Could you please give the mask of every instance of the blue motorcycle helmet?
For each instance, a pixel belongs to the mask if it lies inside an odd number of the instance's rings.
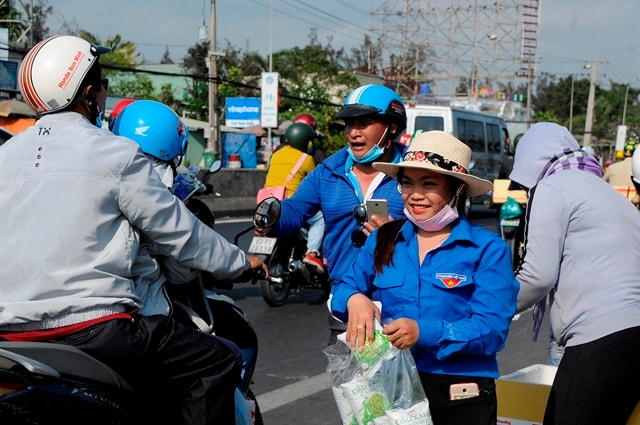
[[[188,130],[175,112],[163,103],[150,100],[140,100],[129,104],[117,116],[112,130],[114,134],[132,139],[139,144],[142,151],[147,154],[164,161],[173,161],[177,166],[181,161],[182,157],[186,152],[188,144]]]
[[[383,85],[364,85],[351,92],[346,98],[341,109],[335,117],[340,119],[360,117],[372,115],[384,117],[396,122],[398,127],[393,135],[396,136],[402,132],[406,127],[407,116],[404,103],[398,94],[393,90]]]

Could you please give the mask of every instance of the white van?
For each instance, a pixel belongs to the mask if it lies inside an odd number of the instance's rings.
[[[432,130],[440,130],[449,132],[468,145],[472,151],[472,161],[470,173],[490,181],[501,177],[504,172],[503,166],[508,160],[507,156],[511,147],[507,126],[504,120],[497,116],[470,110],[448,106],[415,104],[408,103],[406,107],[407,117],[407,128],[400,139],[402,143],[408,144],[413,137],[422,132]],[[482,202],[489,199],[485,196],[474,199],[473,203]]]

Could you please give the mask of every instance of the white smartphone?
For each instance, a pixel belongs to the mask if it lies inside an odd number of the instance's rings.
[[[450,400],[458,400],[468,398],[476,397],[480,395],[479,388],[477,383],[461,383],[450,385]]]
[[[367,217],[369,218],[374,214],[378,216],[383,222],[387,222],[389,217],[388,208],[388,204],[387,200],[383,199],[370,199],[366,201]]]

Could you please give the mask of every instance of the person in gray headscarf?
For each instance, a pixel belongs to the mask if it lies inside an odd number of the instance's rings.
[[[625,424],[640,399],[640,387],[630,384],[640,379],[640,269],[636,263],[640,258],[640,216],[631,203],[603,181],[601,167],[593,157],[584,152],[566,128],[552,123],[539,123],[532,126],[524,135],[517,146],[511,180],[527,188],[529,197],[526,218],[524,255],[516,270],[516,277],[520,284],[517,306],[519,312],[534,306],[535,332],[539,331],[548,293],[554,291],[554,299],[549,309],[553,332],[559,343],[566,347],[552,386],[545,413],[544,424]]]

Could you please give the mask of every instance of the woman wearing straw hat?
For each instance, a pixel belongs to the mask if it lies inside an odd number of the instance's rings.
[[[383,332],[395,347],[412,350],[429,403],[434,424],[495,424],[497,420],[497,404],[494,379],[499,376],[496,353],[503,348],[515,309],[518,284],[513,275],[509,247],[497,234],[472,223],[461,213],[466,197],[481,195],[492,189],[492,183],[469,174],[470,148],[452,135],[441,131],[430,131],[418,135],[411,143],[402,161],[396,164],[377,162],[373,164],[375,168],[396,179],[404,203],[406,219],[390,222],[375,230],[360,251],[351,269],[335,287],[331,303],[333,315],[347,322],[347,343],[358,350],[364,341],[373,339],[374,318],[384,324]],[[458,383],[476,383],[480,390],[475,400],[450,400],[450,386]],[[373,301],[380,302],[380,309]]]

